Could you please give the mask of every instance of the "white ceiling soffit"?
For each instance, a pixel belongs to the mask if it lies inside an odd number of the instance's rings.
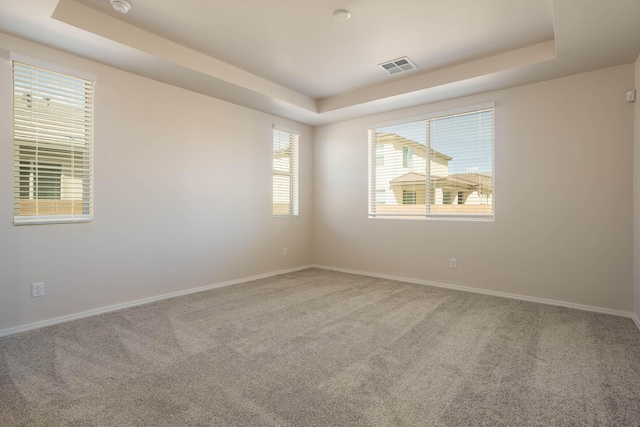
[[[349,117],[362,114],[349,114],[349,110],[356,106],[361,112],[372,113],[384,109],[380,100],[412,93],[512,69],[555,58],[555,45],[553,40],[525,48],[442,69],[359,89],[322,100],[316,100],[251,73],[122,21],[119,16],[112,16],[72,0],[60,0],[52,18],[156,57],[166,62],[165,71],[171,70],[170,74],[158,69],[141,73],[159,78],[167,83],[206,93],[212,96],[266,112],[274,112],[289,118],[311,124],[324,123],[323,114],[331,112],[334,118]],[[344,110],[342,114],[334,114],[340,110]],[[361,108],[366,104],[371,108]]]
[[[463,0],[454,3],[431,0],[403,0],[402,7],[387,0],[347,0],[353,18],[343,23],[332,19],[333,10],[345,7],[344,1],[286,0],[245,0],[238,2],[132,0],[132,9],[126,16],[113,11],[106,0],[55,0],[12,1],[0,3],[0,31],[40,43],[131,72],[223,100],[312,125],[318,125],[386,111],[550,79],[634,61],[640,52],[640,0]],[[385,75],[377,64],[405,55],[413,60],[419,69],[396,76]]]

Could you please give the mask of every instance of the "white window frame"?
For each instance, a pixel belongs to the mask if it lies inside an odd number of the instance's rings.
[[[13,185],[14,193],[13,197],[14,225],[77,223],[93,222],[93,199],[94,105],[96,76],[91,74],[11,51],[10,56],[12,68],[12,91],[15,100],[12,105],[13,121],[14,173]],[[19,107],[19,92],[24,90],[27,81],[20,77],[20,84],[16,80],[16,69],[20,70],[30,68],[42,72],[43,78],[57,74],[65,79],[72,78],[75,83],[84,84],[88,91],[84,93],[91,97],[89,104],[82,112],[84,117],[82,139],[84,144],[75,146],[71,144],[46,140],[51,135],[44,120],[34,114],[30,119],[37,118],[36,125],[25,123],[24,106]],[[65,199],[62,173],[63,165],[59,166],[61,179],[60,188],[53,194],[59,197],[37,197],[39,187],[34,183],[39,171],[56,163],[56,159],[45,159],[37,161],[41,149],[48,154],[53,152],[60,153],[68,152],[74,158],[64,165],[71,168],[67,190],[82,197]],[[52,214],[43,207],[41,201],[46,199],[63,201],[68,200],[71,206],[70,211],[58,214]],[[33,200],[34,215],[24,215],[21,211],[24,207],[23,200]],[[63,129],[63,132],[71,133],[69,128],[65,128],[57,122],[52,125]],[[28,170],[25,164],[26,160],[31,162]],[[29,190],[25,192],[25,182],[28,182]],[[29,173],[28,181],[24,180],[25,173]],[[24,159],[34,155],[34,161]],[[81,172],[77,172],[76,166],[81,167]],[[25,150],[31,153],[25,156]],[[50,84],[48,90],[53,90]],[[64,116],[54,116],[55,119]],[[25,199],[24,193],[28,193]]]
[[[297,218],[299,215],[299,145],[300,133],[299,131],[274,124],[272,132],[272,173],[273,177],[272,184],[272,213],[275,218]],[[288,137],[291,144],[291,148],[289,152],[289,171],[278,170],[275,163],[276,159],[275,154],[277,150],[276,144],[284,137]],[[275,184],[275,178],[284,176],[289,178],[288,194],[289,200],[289,207],[286,212],[277,208],[277,192]]]
[[[368,178],[368,218],[373,219],[449,220],[458,221],[495,221],[496,203],[495,149],[496,145],[495,124],[495,101],[478,104],[429,113],[390,121],[373,123],[368,126],[368,167],[369,171]],[[377,158],[379,154],[376,149],[378,142],[372,139],[372,133],[377,129],[423,121],[428,122],[429,120],[470,113],[484,110],[492,110],[491,170],[492,181],[491,196],[491,214],[448,213],[444,214],[429,212],[431,184],[429,177],[430,173],[426,172],[426,207],[424,213],[418,213],[402,214],[398,213],[382,214],[376,212],[376,176]],[[405,155],[401,153],[402,164],[403,170]],[[427,168],[431,167],[427,159]],[[451,197],[456,198],[458,193]],[[428,142],[426,146],[430,150]]]

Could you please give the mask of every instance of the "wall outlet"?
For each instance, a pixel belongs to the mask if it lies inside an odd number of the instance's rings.
[[[453,269],[457,268],[457,260],[455,258],[451,258],[450,261],[450,268],[454,268]]]
[[[33,283],[32,286],[32,298],[44,296],[44,285],[43,281],[38,283]]]
[[[285,248],[283,250],[283,256],[287,256],[288,254],[288,250],[289,249]]]

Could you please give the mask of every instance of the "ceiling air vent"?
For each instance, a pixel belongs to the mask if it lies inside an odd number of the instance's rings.
[[[392,75],[412,70],[417,68],[407,57],[404,57],[397,59],[380,64],[379,64],[388,74]]]

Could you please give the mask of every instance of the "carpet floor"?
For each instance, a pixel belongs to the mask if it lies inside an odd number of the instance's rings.
[[[317,269],[311,269],[190,295],[0,338],[0,426],[636,426],[640,425],[640,333],[631,319]]]

